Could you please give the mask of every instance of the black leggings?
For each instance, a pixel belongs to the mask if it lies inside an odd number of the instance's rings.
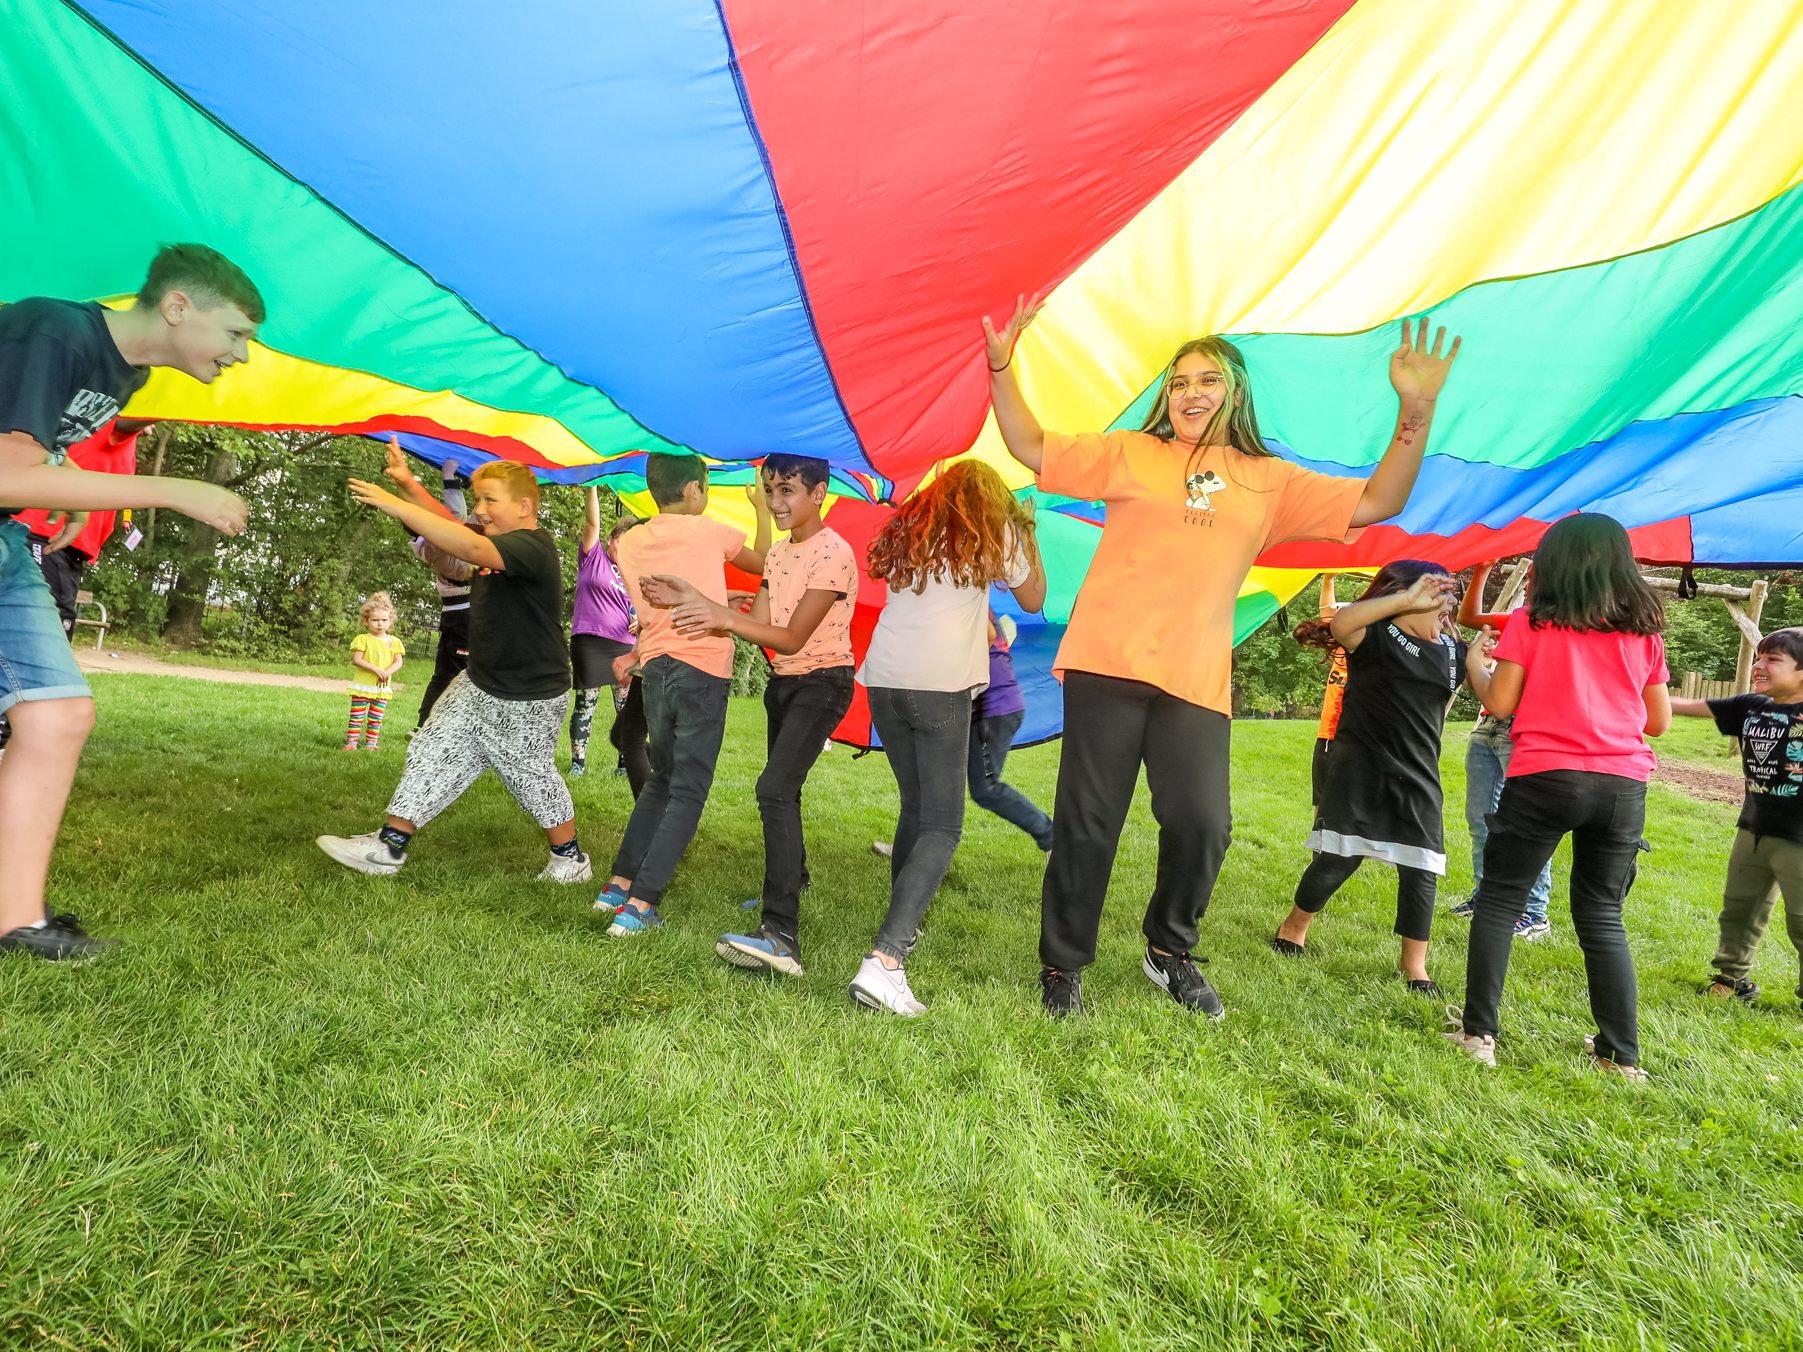
[[[1438,876],[1425,870],[1398,865],[1397,916],[1393,932],[1405,939],[1426,942],[1430,936]],[[1297,884],[1294,902],[1297,909],[1310,914],[1318,913],[1345,882],[1350,879],[1364,861],[1362,857],[1317,853]]]

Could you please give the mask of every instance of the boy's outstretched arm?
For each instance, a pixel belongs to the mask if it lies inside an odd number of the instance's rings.
[[[221,487],[193,480],[84,471],[46,463],[46,450],[28,434],[0,432],[0,501],[11,507],[84,511],[155,507],[174,510],[233,536],[245,528],[248,510],[241,497]]]
[[[767,591],[761,588],[748,614],[698,596],[677,606],[672,612],[672,620],[679,631],[690,635],[711,632],[729,632],[782,655],[794,655],[806,645],[843,593],[831,590],[811,589],[804,592],[787,625],[777,626],[769,623]]]
[[[503,571],[505,566],[501,553],[487,537],[447,517],[407,502],[375,484],[352,478],[348,483],[352,494],[357,501],[374,507],[399,521],[411,531],[450,555],[491,571]]]
[[[1708,700],[1692,699],[1670,699],[1670,711],[1674,716],[1687,717],[1713,717],[1713,712],[1709,707]]]

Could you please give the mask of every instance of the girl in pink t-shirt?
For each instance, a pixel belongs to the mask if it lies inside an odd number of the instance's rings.
[[[1583,951],[1596,1033],[1585,1045],[1597,1064],[1640,1082],[1635,975],[1621,917],[1634,878],[1645,818],[1645,787],[1655,760],[1643,737],[1663,734],[1671,720],[1661,601],[1640,576],[1626,531],[1612,517],[1578,513],[1552,525],[1535,554],[1527,607],[1513,616],[1494,648],[1495,672],[1471,671],[1473,689],[1492,714],[1514,717],[1513,747],[1504,788],[1484,849],[1483,880],[1476,895],[1468,959],[1466,1005],[1452,1014],[1447,1037],[1480,1062],[1493,1065],[1500,1003],[1513,931],[1536,877],[1567,833],[1572,837],[1573,857],[1569,890],[1573,925]]]

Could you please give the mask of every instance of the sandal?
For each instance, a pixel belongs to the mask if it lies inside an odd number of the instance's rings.
[[[1305,955],[1306,951],[1304,946],[1278,936],[1272,939],[1271,946],[1274,952],[1281,956],[1289,958],[1299,958]]]
[[[1760,987],[1747,978],[1733,978],[1717,975],[1705,989],[1703,994],[1717,998],[1732,998],[1747,1004],[1754,1004],[1762,993]]]

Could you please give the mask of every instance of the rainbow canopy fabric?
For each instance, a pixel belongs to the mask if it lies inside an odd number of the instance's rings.
[[[199,239],[230,253],[263,285],[271,315],[252,365],[210,388],[159,375],[132,412],[258,426],[397,432],[421,454],[510,455],[556,478],[642,484],[643,454],[684,447],[735,464],[778,449],[828,458],[847,499],[896,500],[946,457],[983,455],[1028,489],[989,425],[978,316],[1004,315],[1019,292],[1051,295],[1016,357],[1024,387],[1045,425],[1075,432],[1135,422],[1173,347],[1202,332],[1232,334],[1249,357],[1263,430],[1281,453],[1338,474],[1368,474],[1395,416],[1384,367],[1402,317],[1424,313],[1466,337],[1410,508],[1351,547],[1288,546],[1261,562],[1296,573],[1420,554],[1454,565],[1531,546],[1546,523],[1580,507],[1616,514],[1653,561],[1754,564],[1803,559],[1803,0],[1517,0],[1507,5],[1418,0],[934,0],[865,4],[820,0],[515,1],[11,0],[0,61],[0,298],[126,294],[158,241]],[[1093,505],[1047,501],[1056,597],[1067,603],[1094,543]],[[1262,571],[1253,582],[1268,611],[1285,584]]]

